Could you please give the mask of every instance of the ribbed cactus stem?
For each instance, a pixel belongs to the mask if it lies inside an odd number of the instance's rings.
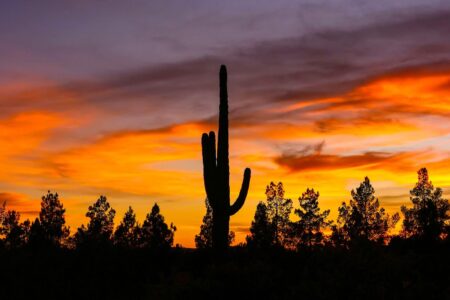
[[[229,148],[228,125],[228,103],[227,80],[227,73],[226,68],[223,64],[220,69],[220,92],[219,121],[217,159],[216,156],[216,149],[215,136],[214,132],[207,133],[202,134],[202,149],[204,172],[204,183],[207,196],[213,211],[213,247],[217,250],[225,250],[228,246],[229,222],[230,216],[235,214],[243,206],[248,192],[251,175],[251,171],[249,168],[245,169],[243,181],[239,195],[234,204],[230,206],[229,167]]]

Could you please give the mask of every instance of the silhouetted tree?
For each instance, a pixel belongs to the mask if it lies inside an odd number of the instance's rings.
[[[330,226],[332,222],[327,220],[330,210],[320,211],[318,200],[319,196],[319,192],[315,192],[314,189],[310,189],[308,188],[299,199],[300,208],[295,210],[295,214],[300,218],[298,222],[293,223],[293,233],[297,248],[304,246],[311,248],[315,246],[323,244],[323,230]]]
[[[398,212],[392,217],[385,213],[384,208],[380,208],[379,201],[374,195],[375,191],[367,176],[356,190],[351,191],[352,198],[348,206],[344,201],[339,208],[337,221],[338,225],[333,227],[333,236],[335,244],[338,240],[346,242],[373,241],[381,242],[385,241],[388,236],[388,230],[394,227],[399,219]]]
[[[289,218],[291,213],[293,204],[291,199],[285,199],[285,193],[284,188],[282,182],[276,183],[272,182],[266,187],[267,207],[267,211],[269,219],[273,227],[274,235],[274,241],[275,245],[285,246],[289,239],[290,222]]]
[[[225,250],[229,244],[229,221],[231,216],[238,212],[243,205],[247,195],[250,182],[251,172],[249,168],[245,168],[243,181],[239,195],[234,204],[230,205],[229,165],[228,117],[227,71],[223,64],[220,69],[220,95],[219,118],[218,143],[217,158],[216,157],[216,149],[215,136],[214,132],[210,132],[208,136],[205,132],[202,136],[202,146],[203,166],[204,182],[206,193],[213,211],[212,222],[213,220],[212,232],[213,240],[212,244],[215,249],[221,251]]]
[[[152,249],[157,250],[162,250],[170,248],[172,246],[174,238],[174,232],[176,231],[176,227],[171,223],[169,227],[165,222],[164,217],[160,214],[160,210],[159,206],[155,203],[151,211],[147,216],[142,226],[141,243],[143,247]]]
[[[136,215],[133,210],[131,205],[124,216],[122,221],[117,227],[114,233],[114,242],[117,246],[125,248],[136,248],[139,246],[140,232],[140,227],[136,220]]]
[[[275,240],[274,233],[274,228],[270,222],[268,217],[267,206],[263,202],[259,202],[257,206],[253,221],[252,221],[250,229],[250,234],[246,238],[247,244],[249,248],[258,249],[267,249],[273,246]]]
[[[401,210],[404,216],[402,232],[403,236],[407,237],[411,237],[411,236],[429,241],[438,240],[446,230],[446,223],[450,218],[449,212],[450,210],[450,205],[448,200],[442,198],[442,188],[434,188],[434,187],[428,176],[428,172],[426,168],[423,168],[418,171],[418,181],[415,186],[410,192],[410,199],[414,207],[408,208],[402,205]]]
[[[1,227],[3,222],[5,211],[6,202],[2,202],[4,203],[0,206],[0,230],[1,232]],[[0,234],[0,251],[4,246],[4,242]]]
[[[213,245],[212,240],[212,229],[213,225],[212,218],[212,209],[210,205],[209,204],[208,199],[205,199],[206,213],[204,217],[203,216],[203,221],[200,227],[200,231],[198,235],[195,236],[195,242],[196,248],[202,249],[211,248],[212,248]]]
[[[6,212],[6,201],[4,201],[2,205],[0,207],[0,224],[2,224],[4,216]]]
[[[2,221],[0,225],[0,236],[3,236],[3,241],[5,246],[10,249],[23,247],[27,242],[30,227],[30,223],[27,219],[22,225],[20,222],[20,213],[14,210],[10,210],[6,211],[3,211]]]
[[[202,249],[213,248],[213,237],[212,233],[213,223],[212,221],[213,217],[213,212],[211,207],[207,199],[205,199],[206,213],[204,217],[203,216],[203,221],[201,225],[199,234],[195,236],[195,242],[196,248]],[[228,240],[229,245],[233,244],[235,234],[230,230]]]
[[[1,231],[1,229],[5,215],[6,211],[6,201],[4,201],[2,205],[0,207],[0,233]],[[0,250],[4,245],[4,241],[1,237],[1,234],[0,235]]]
[[[32,248],[40,248],[46,244],[45,235],[44,229],[43,228],[40,223],[39,218],[36,218],[31,224],[28,239],[28,245]]]
[[[65,226],[65,210],[62,203],[60,201],[57,193],[52,194],[49,190],[47,194],[42,197],[40,214],[39,215],[39,221],[42,231],[43,235],[42,236],[45,242],[55,246],[59,246],[64,239],[68,237],[69,233],[69,228]]]
[[[106,246],[113,242],[111,241],[114,225],[115,210],[111,207],[105,196],[101,195],[93,205],[89,206],[86,215],[90,220],[87,226],[82,225],[77,231],[75,238],[76,246]]]

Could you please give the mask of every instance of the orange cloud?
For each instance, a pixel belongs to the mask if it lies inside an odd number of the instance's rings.
[[[0,148],[0,156],[11,155],[15,156],[18,154],[23,153],[36,148],[46,139],[50,136],[51,130],[59,127],[64,123],[64,119],[56,114],[43,112],[28,112],[17,114],[4,119],[0,120],[0,139],[8,146]]]
[[[57,114],[44,112],[27,112],[14,115],[4,119],[0,120],[0,138],[4,146],[0,150],[0,161],[2,168],[0,171],[0,179],[4,182],[9,182],[15,184],[19,184],[24,182],[26,176],[35,176],[40,174],[39,157],[43,150],[43,144],[51,138],[53,131],[65,124],[67,121]]]
[[[365,168],[372,168],[379,165],[398,158],[405,155],[402,153],[394,154],[369,152],[359,155],[353,155],[343,156],[335,155],[317,154],[307,155],[285,154],[279,157],[275,158],[275,162],[282,166],[287,168],[291,171],[320,170],[327,170],[364,167]]]
[[[392,74],[386,76],[382,76],[358,87],[341,97],[335,98],[333,102],[328,102],[329,106],[325,108],[327,111],[348,109],[352,107],[355,109],[370,110],[372,113],[381,112],[383,117],[387,115],[412,114],[424,115],[450,116],[450,90],[446,86],[450,81],[450,72],[428,73],[404,73]]]
[[[112,134],[104,137],[93,143],[52,155],[48,160],[53,169],[53,176],[67,178],[79,185],[118,191],[131,194],[150,194],[157,195],[164,194],[164,190],[175,190],[185,183],[187,179],[201,176],[198,172],[198,167],[190,162],[199,159],[199,136],[208,129],[205,124],[197,123],[188,123],[155,130],[127,131]]]
[[[5,192],[0,192],[0,205],[3,205],[3,203],[6,203],[6,210],[15,210],[24,215],[31,218],[36,217],[39,213],[40,206],[38,201],[34,201],[30,199],[26,195],[22,194]]]

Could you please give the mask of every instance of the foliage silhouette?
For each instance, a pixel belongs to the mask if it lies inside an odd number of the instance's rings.
[[[450,205],[448,200],[442,198],[442,189],[434,187],[432,183],[429,179],[427,168],[423,168],[418,171],[418,181],[415,186],[410,192],[410,199],[413,205],[412,209],[405,206],[401,206],[401,211],[404,217],[403,223],[402,234],[406,237],[412,237],[427,241],[436,241],[440,239],[441,235],[445,233],[447,224],[450,219]]]
[[[330,210],[320,211],[318,200],[319,196],[319,192],[315,192],[314,189],[310,189],[308,188],[299,199],[300,209],[295,209],[295,213],[300,219],[292,225],[295,244],[297,248],[307,247],[308,248],[312,248],[315,246],[322,245],[324,241],[324,237],[323,230],[329,227],[332,222],[327,220]]]
[[[116,246],[128,249],[138,248],[140,239],[141,229],[140,225],[136,222],[136,215],[130,205],[129,208],[125,214],[122,221],[117,227],[114,233],[114,243]]]
[[[2,236],[2,229],[5,216],[6,212],[6,202],[5,200],[1,206],[0,205],[0,249],[4,247],[4,239],[1,238]]]
[[[257,206],[255,214],[254,219],[251,224],[250,231],[250,235],[246,236],[247,246],[252,249],[262,250],[266,250],[270,248],[274,245],[275,237],[274,228],[269,220],[267,209],[267,206],[263,202],[259,202]]]
[[[213,242],[213,248],[219,251],[227,249],[229,242],[229,221],[231,216],[238,212],[243,205],[247,195],[250,182],[251,172],[249,168],[245,168],[243,181],[239,195],[235,202],[230,206],[229,165],[229,152],[228,129],[228,103],[227,80],[227,73],[226,68],[223,64],[220,69],[220,94],[219,121],[217,151],[217,159],[216,152],[215,133],[211,131],[208,136],[205,132],[202,136],[202,145],[203,167],[204,183],[207,196],[213,211],[213,226],[212,230]]]
[[[95,203],[89,207],[86,215],[90,220],[87,226],[82,225],[77,231],[75,235],[75,242],[78,247],[82,246],[92,247],[109,246],[112,242],[112,236],[114,225],[115,210],[110,205],[105,196],[101,195]]]
[[[6,212],[6,201],[4,201],[2,205],[0,207],[0,225],[3,222],[4,216]]]
[[[39,223],[41,228],[43,243],[50,245],[59,247],[64,239],[68,237],[70,232],[69,228],[65,226],[65,210],[62,203],[60,201],[57,193],[52,194],[49,190],[46,196],[42,196],[41,209],[39,215]]]
[[[195,236],[195,242],[196,248],[201,249],[205,249],[212,248],[213,245],[212,240],[212,229],[213,225],[212,214],[212,209],[208,201],[208,199],[205,199],[206,212],[203,218],[199,234]]]
[[[43,228],[40,223],[39,218],[36,218],[31,224],[28,239],[28,246],[33,249],[40,249],[46,246],[47,244],[44,237],[45,233]]]
[[[277,183],[271,182],[266,188],[267,207],[267,211],[269,220],[273,227],[274,237],[274,245],[286,247],[290,244],[290,226],[291,228],[290,216],[293,206],[292,200],[285,198],[285,191],[282,182]]]
[[[377,242],[385,242],[388,237],[388,230],[394,227],[399,220],[398,212],[391,217],[385,213],[384,208],[380,208],[379,201],[374,195],[375,191],[367,176],[356,190],[351,191],[352,198],[348,206],[344,201],[339,208],[337,221],[338,225],[333,226],[333,237],[335,244],[352,242],[356,243],[368,241]]]
[[[2,213],[1,211],[0,236],[3,236],[3,243],[5,247],[10,249],[19,248],[23,247],[27,242],[30,228],[30,224],[29,219],[22,223],[20,223],[20,213],[14,210],[10,210],[6,211],[4,206]]]
[[[176,228],[171,222],[170,226],[166,224],[164,218],[160,213],[159,206],[155,203],[150,213],[146,217],[144,221],[142,226],[141,239],[141,243],[144,248],[155,250],[167,250],[173,245],[174,235]]]

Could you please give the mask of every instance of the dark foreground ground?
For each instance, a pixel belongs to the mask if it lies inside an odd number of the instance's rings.
[[[122,251],[118,250],[81,252],[60,250],[0,252],[0,299],[209,299],[433,299],[450,299],[450,249],[448,244],[434,247],[404,245],[378,248],[361,247],[356,250],[323,249],[312,252],[297,253],[273,250],[269,253],[255,253],[243,248],[233,248],[225,258],[217,261],[210,252],[176,249],[164,254],[151,254],[145,251]]]

